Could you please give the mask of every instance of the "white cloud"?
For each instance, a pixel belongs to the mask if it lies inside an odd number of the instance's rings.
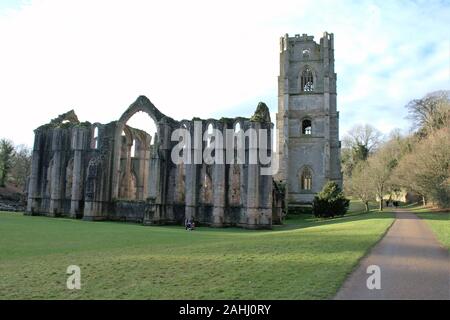
[[[177,119],[183,118],[237,115],[236,107],[249,103],[243,116],[247,116],[265,96],[276,102],[278,66],[278,38],[285,33],[306,33],[315,35],[317,41],[324,30],[335,33],[341,127],[342,134],[357,121],[369,122],[374,118],[375,106],[391,107],[392,115],[398,116],[405,102],[433,90],[445,88],[448,84],[449,46],[446,28],[450,10],[435,3],[421,4],[380,2],[361,2],[296,1],[274,2],[232,1],[223,2],[201,1],[126,1],[104,0],[88,1],[48,0],[32,1],[16,11],[0,12],[0,137],[7,137],[19,143],[31,144],[33,129],[73,107],[82,120],[106,122],[118,119],[123,111],[141,94],[146,95],[163,112]],[[436,45],[435,51],[422,60],[419,49],[431,43]],[[272,111],[276,111],[277,105],[269,105]],[[422,77],[429,72],[425,85]],[[422,15],[434,12],[432,17]]]

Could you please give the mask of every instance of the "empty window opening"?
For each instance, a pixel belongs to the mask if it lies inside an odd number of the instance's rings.
[[[146,112],[140,111],[136,113],[125,123],[129,126],[129,127],[141,130],[150,135],[150,141],[147,142],[151,144],[149,145],[154,145],[156,141],[157,133],[157,127],[155,122]]]
[[[98,149],[98,127],[95,127],[94,130],[93,137],[92,146],[94,149]]]
[[[207,136],[208,134],[207,143],[207,147],[210,147],[211,146],[212,138],[214,130],[214,129],[212,124],[209,124],[207,128]]]
[[[306,67],[303,71],[301,77],[301,90],[304,92],[310,92],[314,90],[314,83],[313,74],[310,68],[308,67]]]
[[[136,155],[136,150],[137,146],[136,143],[136,139],[133,139],[133,143],[132,143],[130,156],[133,157],[137,156]]]
[[[237,133],[241,131],[241,126],[239,122],[235,124],[235,128],[234,132]]]
[[[305,58],[309,58],[310,56],[310,50],[308,49],[304,49],[302,52],[303,57]]]
[[[307,135],[311,135],[312,133],[312,125],[311,121],[312,120],[306,119],[302,121],[302,134]]]

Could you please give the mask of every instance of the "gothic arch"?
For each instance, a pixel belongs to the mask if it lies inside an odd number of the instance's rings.
[[[299,189],[303,192],[308,192],[312,191],[314,179],[314,173],[310,165],[305,165],[300,168],[298,172],[299,185]]]
[[[117,122],[116,126],[114,150],[116,150],[114,155],[113,170],[114,173],[113,178],[113,182],[112,197],[116,199],[119,195],[120,181],[121,174],[120,170],[120,166],[121,152],[117,150],[121,150],[121,137],[124,130],[126,134],[126,124],[135,114],[139,112],[143,112],[147,114],[153,121],[156,127],[156,133],[152,140],[159,139],[160,135],[160,128],[159,124],[164,118],[171,119],[167,117],[158,110],[151,102],[148,98],[144,96],[140,96],[134,103],[130,105]]]
[[[215,124],[214,121],[208,120],[205,125],[205,131],[208,135],[208,138],[206,142],[206,147],[209,147],[214,140],[213,141],[215,130],[217,129]]]
[[[304,135],[312,135],[312,123],[313,125],[312,118],[308,116],[303,118],[302,117],[301,124],[301,134]]]
[[[240,119],[233,123],[233,134],[231,143],[229,145],[230,147],[233,146],[233,156],[232,163],[244,163],[245,161],[245,150],[246,138],[244,128],[244,122]]]
[[[127,110],[123,113],[118,122],[125,125],[132,116],[138,112],[143,112],[148,114],[152,118],[156,125],[166,116],[159,111],[151,102],[148,98],[144,96],[140,96],[134,103],[129,106]]]
[[[90,142],[91,149],[95,149],[94,150],[98,149],[99,145],[99,140],[100,142],[99,135],[99,131],[100,125],[99,123],[95,123],[92,125],[91,134],[91,144]]]
[[[317,74],[313,67],[312,68],[309,64],[305,64],[301,66],[298,78],[298,85],[300,92],[304,93],[305,92],[313,92],[317,90]]]
[[[233,127],[234,132],[239,132],[240,130],[244,131],[244,124],[242,120],[238,120],[234,122]]]

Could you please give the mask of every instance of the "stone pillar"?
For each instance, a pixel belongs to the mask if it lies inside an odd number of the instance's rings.
[[[273,193],[273,179],[271,174],[267,174],[270,172],[268,169],[272,163],[267,164],[267,160],[262,157],[268,154],[272,155],[272,141],[271,137],[272,123],[261,124],[262,128],[267,130],[268,136],[259,133],[259,139],[265,139],[266,145],[259,143],[258,147],[259,156],[260,156],[258,168],[259,172],[258,181],[258,197],[259,195],[258,204],[258,214],[259,220],[258,228],[272,228],[272,215]],[[270,161],[274,160],[272,156]]]
[[[145,200],[149,197],[148,192],[148,184],[147,182],[149,178],[150,155],[150,153],[149,149],[150,147],[148,141],[146,141],[145,145],[142,145],[143,149],[141,152],[143,159],[141,162],[142,170],[143,168],[142,175],[142,199]]]
[[[257,163],[258,155],[257,140],[257,136],[250,136],[249,139],[248,154],[249,152],[248,163],[248,167],[247,196],[247,228],[257,228],[259,221],[258,213],[259,199],[259,168]],[[259,127],[254,123],[250,128],[256,129]]]
[[[148,193],[152,203],[155,204],[151,206],[154,210],[153,216],[148,215],[144,218],[143,225],[160,224],[165,217],[165,199],[164,192],[166,189],[166,173],[168,173],[167,168],[167,146],[161,145],[161,140],[158,135],[155,135],[155,142],[151,147],[150,153],[151,157],[150,164],[150,168],[148,177],[149,185],[149,189]],[[165,138],[164,130],[166,130],[165,125],[159,124],[159,131]],[[169,158],[170,160],[170,153]]]
[[[38,200],[37,200],[39,192],[39,188],[38,184],[39,180],[40,153],[41,132],[37,130],[35,132],[35,137],[33,151],[30,177],[28,191],[27,207],[27,211],[30,215],[40,210]]]
[[[150,151],[149,171],[148,180],[148,197],[156,200],[157,196],[157,188],[159,181],[159,157],[157,149],[154,145]]]
[[[185,171],[185,193],[186,191],[185,198],[186,203],[185,210],[185,219],[193,219],[196,217],[196,213],[198,200],[198,171],[199,169],[197,164],[190,163],[185,166],[186,173]],[[191,154],[195,153],[191,149]]]
[[[126,183],[125,184],[126,188],[124,193],[128,199],[134,199],[136,195],[132,195],[130,185],[131,187],[131,174],[132,176],[131,169],[131,149],[133,146],[132,141],[131,144],[127,144],[127,151],[125,167],[125,173],[124,178]],[[137,180],[136,183],[137,185]]]
[[[136,198],[138,200],[146,200],[147,196],[147,186],[149,166],[149,155],[148,148],[149,142],[146,137],[141,140],[136,140],[137,146],[138,167],[136,174],[136,189],[137,193]]]
[[[82,201],[82,188],[84,180],[83,160],[82,156],[87,136],[87,132],[79,128],[78,128],[73,131],[72,142],[72,148],[74,151],[74,163],[73,172],[72,191],[71,198],[70,217],[75,218],[80,215],[80,201]]]
[[[157,143],[151,147],[150,152],[149,171],[148,180],[148,198],[151,199],[153,211],[153,215],[145,215],[143,223],[145,225],[150,225],[154,223],[158,223],[160,220],[161,210],[160,206],[161,202],[159,191],[160,177],[160,158],[158,152],[158,148]]]
[[[213,166],[213,175],[212,179],[213,187],[213,217],[212,226],[217,227],[222,227],[224,223],[225,205],[226,186],[225,181],[225,172],[226,168],[225,163],[225,154],[224,145],[223,141],[216,140],[214,141],[215,149],[215,163]],[[215,129],[223,132],[222,137],[225,137],[225,133],[221,127]],[[220,139],[216,134],[215,139]]]
[[[200,167],[200,162],[201,164],[203,158],[202,151],[203,146],[202,137],[203,128],[200,122],[195,121],[194,124],[195,128],[190,128],[191,137],[191,142],[190,149],[186,149],[185,151],[190,153],[190,157],[188,163],[185,164],[185,188],[186,192],[185,199],[186,204],[185,209],[185,219],[194,219],[196,218],[198,202],[198,191],[199,187],[198,183],[198,179]]]
[[[259,179],[258,164],[248,164],[248,171],[247,194],[247,228],[256,228],[259,222],[258,211],[258,189]]]
[[[62,156],[61,158],[62,138],[62,129],[55,129],[53,132],[52,142],[53,164],[51,175],[50,206],[48,216],[56,216],[61,213],[61,164]]]

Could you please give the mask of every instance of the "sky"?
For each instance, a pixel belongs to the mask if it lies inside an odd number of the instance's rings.
[[[450,1],[324,1],[320,0],[308,1],[230,1],[68,0],[0,0],[0,138],[8,138],[19,144],[33,145],[33,129],[74,108],[81,121],[105,123],[116,120],[139,95],[146,95],[159,110],[177,120],[194,118],[251,116],[260,100],[270,107],[273,121],[277,110],[277,80],[279,65],[279,37],[287,33],[291,35],[307,33],[318,41],[325,31],[335,33],[335,64],[337,79],[341,138],[353,125],[369,123],[387,135],[394,127],[407,131],[410,125],[406,117],[405,105],[412,99],[420,98],[429,92],[450,88]],[[145,116],[134,121],[143,125],[149,118]]]

